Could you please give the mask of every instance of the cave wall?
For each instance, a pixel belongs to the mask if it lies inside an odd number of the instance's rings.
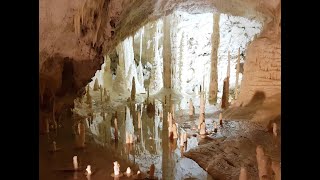
[[[272,18],[269,22],[265,22],[264,27],[262,31],[254,41],[248,46],[247,53],[246,61],[244,65],[244,73],[241,85],[239,97],[237,104],[240,105],[244,105],[250,102],[252,98],[258,91],[263,92],[266,98],[276,95],[281,93],[281,26],[280,22],[281,18],[281,6],[280,1],[274,1],[273,0],[274,4],[269,4],[268,8],[273,10],[269,12],[273,12]]]

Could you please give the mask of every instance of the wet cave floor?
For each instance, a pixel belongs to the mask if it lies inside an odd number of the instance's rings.
[[[275,138],[268,132],[258,125],[245,121],[228,119],[223,121],[223,125],[219,125],[219,111],[215,106],[206,104],[205,119],[207,136],[200,136],[197,128],[199,116],[196,105],[196,115],[188,116],[188,109],[180,109],[177,101],[170,101],[175,107],[174,120],[177,124],[178,138],[170,140],[168,136],[168,128],[167,115],[173,107],[168,104],[163,105],[163,98],[155,99],[155,112],[147,112],[148,106],[142,103],[122,102],[113,103],[101,101],[98,92],[92,92],[92,107],[90,111],[82,110],[90,113],[89,117],[80,116],[75,112],[71,115],[66,114],[59,118],[58,129],[46,134],[41,134],[39,138],[39,180],[68,179],[135,179],[125,175],[119,178],[112,178],[114,160],[120,163],[120,171],[124,173],[129,166],[134,174],[139,170],[147,175],[151,164],[155,164],[155,176],[159,179],[177,180],[184,179],[238,179],[241,166],[247,166],[248,172],[253,179],[257,179],[258,173],[256,160],[255,149],[258,144],[262,145],[272,160],[280,162],[280,138]],[[83,123],[85,127],[85,138],[79,140],[78,123]],[[73,168],[72,157],[77,156],[81,171],[69,171]],[[187,143],[180,147],[180,131],[185,131],[187,135]],[[133,144],[126,144],[126,131],[133,132]],[[115,112],[117,117],[118,141],[115,141],[115,126],[114,122]],[[93,172],[90,177],[85,175],[85,168],[90,164]],[[53,153],[48,151],[52,148],[52,141],[55,141],[59,151]],[[141,124],[138,126],[138,113],[139,109],[141,113]],[[77,148],[80,141],[84,141],[85,148]],[[214,132],[213,121],[218,123],[217,132]],[[83,98],[80,104],[84,104],[86,98]]]

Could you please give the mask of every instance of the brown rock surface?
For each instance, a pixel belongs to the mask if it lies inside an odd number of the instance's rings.
[[[247,175],[251,179],[259,179],[258,165],[256,157],[256,148],[259,144],[264,147],[265,151],[264,153],[265,157],[278,162],[280,161],[280,151],[279,146],[275,146],[274,139],[272,133],[267,132],[259,125],[247,122],[239,122],[239,127],[236,129],[232,129],[232,133],[228,132],[228,130],[222,133],[228,138],[206,140],[206,143],[199,143],[199,146],[184,153],[185,156],[195,161],[215,179],[239,179],[240,171],[240,167],[246,167]]]

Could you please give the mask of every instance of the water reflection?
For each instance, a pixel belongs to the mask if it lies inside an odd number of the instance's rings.
[[[107,148],[112,149],[114,157],[121,157],[134,164],[138,165],[141,172],[149,172],[151,164],[154,164],[154,176],[163,179],[181,179],[195,177],[202,179],[207,179],[208,174],[192,160],[182,157],[182,153],[198,145],[198,141],[196,137],[190,136],[184,146],[180,147],[179,135],[175,140],[168,137],[168,112],[172,112],[173,106],[168,103],[164,104],[160,101],[155,99],[149,99],[150,102],[146,104],[129,102],[126,104],[111,108],[101,109],[95,109],[91,120],[86,120],[87,129],[97,143],[104,145]],[[184,120],[181,109],[177,114],[171,113],[174,118]],[[178,128],[178,134],[182,128]],[[168,98],[164,101],[169,102]]]

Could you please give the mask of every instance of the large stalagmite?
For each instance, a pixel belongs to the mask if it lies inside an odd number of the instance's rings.
[[[168,88],[171,89],[171,78],[172,74],[171,53],[171,47],[170,28],[170,15],[168,15],[164,17],[163,24],[163,76],[164,88]]]
[[[220,40],[219,26],[220,14],[215,13],[214,15],[213,13],[213,32],[211,38],[212,49],[211,52],[211,68],[210,77],[209,96],[209,101],[213,102],[214,104],[217,100],[218,86],[218,74],[217,67],[218,55],[218,51]]]

